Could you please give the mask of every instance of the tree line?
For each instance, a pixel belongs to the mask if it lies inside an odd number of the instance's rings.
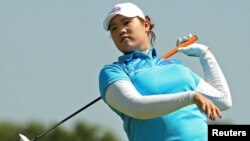
[[[110,130],[106,129],[103,127],[95,125],[91,125],[83,121],[77,121],[70,129],[63,126],[59,126],[39,139],[37,140],[40,141],[119,141],[119,138]],[[22,134],[29,138],[30,140],[34,138],[42,133],[47,130],[55,124],[46,125],[38,121],[30,121],[26,123],[21,123],[23,124],[7,121],[0,121],[0,141],[19,141],[20,139],[19,134]],[[220,120],[216,122],[212,121],[208,121],[208,124],[229,124],[233,123],[229,120]]]
[[[40,141],[118,141],[118,138],[112,133],[113,132],[102,127],[88,124],[86,122],[80,121],[82,122],[76,122],[70,129],[62,126],[60,126],[45,135],[39,139],[37,140]],[[23,134],[31,140],[45,131],[50,127],[52,127],[54,124],[49,125],[51,126],[46,127],[45,125],[38,121],[29,121],[28,123],[18,124],[17,124],[13,122],[5,121],[1,121],[0,124],[0,140],[3,141],[19,141],[20,139],[19,134]]]

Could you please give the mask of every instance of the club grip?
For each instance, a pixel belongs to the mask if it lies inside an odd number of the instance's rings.
[[[168,58],[178,52],[178,48],[183,47],[185,47],[191,44],[196,42],[198,39],[199,38],[195,35],[192,35],[188,40],[183,42],[179,45],[172,49],[168,52],[163,55],[162,58]]]

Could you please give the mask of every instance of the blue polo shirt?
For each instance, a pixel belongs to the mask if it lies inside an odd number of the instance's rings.
[[[131,81],[140,94],[144,95],[171,94],[186,91],[195,90],[199,82],[200,78],[197,74],[192,71],[180,61],[175,59],[164,59],[157,57],[156,50],[152,47],[148,53],[148,54],[136,51],[119,57],[117,62],[104,66],[100,72],[99,77],[99,87],[101,96],[105,102],[105,91],[109,85],[118,80],[126,80]],[[145,120],[133,118],[118,111],[110,107],[115,112],[120,116],[123,121],[124,130],[125,130],[130,141],[171,141],[175,140],[188,141],[207,141],[207,119],[204,113],[200,111],[196,105],[192,103],[192,105],[184,107],[178,110],[160,117]]]

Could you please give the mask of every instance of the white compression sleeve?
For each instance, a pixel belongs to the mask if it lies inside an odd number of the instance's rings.
[[[107,88],[105,96],[105,99],[108,104],[115,109],[129,116],[140,119],[145,119],[157,117],[174,111],[178,109],[188,105],[193,104],[193,97],[195,92],[194,91],[190,91],[173,94],[165,94],[142,96],[136,89],[130,81],[122,80],[120,80],[113,83]]]
[[[228,109],[232,106],[232,103],[230,91],[228,85],[224,76],[215,58],[209,49],[204,55],[200,57],[200,61],[203,68],[203,70],[205,77],[205,81],[203,80],[201,80],[196,90],[198,92],[202,94],[214,102],[214,103],[220,110],[224,111]]]

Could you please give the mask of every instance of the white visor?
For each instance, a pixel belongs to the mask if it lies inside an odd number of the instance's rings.
[[[104,20],[103,25],[104,29],[107,31],[109,30],[109,26],[111,19],[115,16],[119,14],[126,17],[135,17],[137,16],[143,19],[144,21],[145,19],[145,18],[144,14],[141,9],[132,3],[128,2],[126,3],[121,3],[117,4],[112,8],[111,12],[108,13]]]

